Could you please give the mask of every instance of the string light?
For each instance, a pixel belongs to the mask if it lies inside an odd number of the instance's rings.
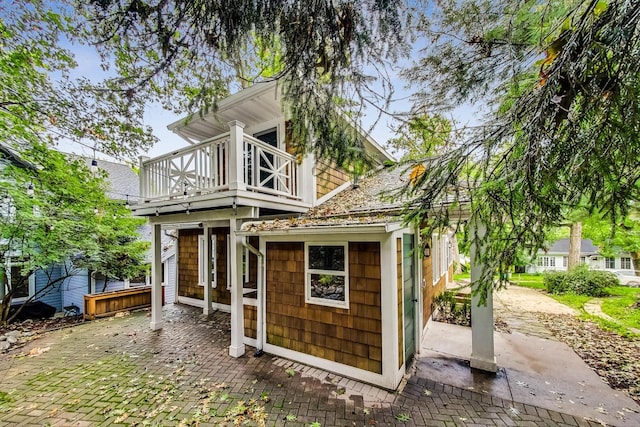
[[[27,196],[32,197],[34,196],[34,186],[32,182],[30,182],[27,187],[27,188],[26,192]]]
[[[93,159],[92,159],[90,168],[91,172],[95,174],[98,170],[98,163],[95,154],[95,147],[93,150]]]
[[[159,216],[159,208],[157,208],[156,207],[155,216]]]
[[[185,214],[188,215],[190,215],[190,201],[187,206]]]
[[[95,209],[93,210],[94,214],[98,215],[99,211],[98,207],[97,206],[93,208]]]
[[[131,208],[129,200],[129,196],[127,193],[126,198],[125,207],[126,209],[130,209]]]

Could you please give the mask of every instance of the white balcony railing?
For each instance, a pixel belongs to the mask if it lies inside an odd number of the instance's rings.
[[[142,200],[164,199],[236,190],[246,190],[293,199],[300,199],[299,191],[298,174],[299,165],[295,157],[242,132],[242,124],[238,122],[231,122],[231,131],[178,151],[155,158],[141,161],[140,168],[140,182],[141,196]]]

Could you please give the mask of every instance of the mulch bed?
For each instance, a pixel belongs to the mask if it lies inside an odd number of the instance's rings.
[[[614,389],[621,390],[625,392],[640,405],[640,339],[627,339],[615,333],[603,330],[597,324],[566,315],[540,314],[539,318],[550,331],[561,341],[567,344],[599,375]]]

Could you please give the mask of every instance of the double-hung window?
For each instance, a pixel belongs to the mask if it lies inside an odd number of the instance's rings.
[[[624,270],[630,270],[632,269],[631,264],[631,258],[629,257],[621,257],[620,262],[621,260],[621,266],[620,268]]]
[[[605,268],[608,269],[615,269],[615,258],[611,257],[606,257],[605,260]]]
[[[306,286],[305,293],[305,302],[309,303],[348,308],[349,304],[348,259],[348,243],[329,243],[325,244],[315,243],[305,243]]]

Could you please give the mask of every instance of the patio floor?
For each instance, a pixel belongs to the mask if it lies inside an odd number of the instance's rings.
[[[207,318],[202,316],[199,310],[177,305],[164,307],[165,328],[156,332],[149,330],[149,319],[144,312],[86,323],[78,326],[47,333],[0,357],[0,425],[62,425],[66,426],[123,425],[232,425],[246,422],[250,425],[323,426],[479,426],[575,426],[601,425],[594,421],[435,382],[417,375],[411,376],[396,394],[372,386],[268,355],[256,358],[250,348],[245,356],[235,359],[228,356],[229,314],[217,312]]]

